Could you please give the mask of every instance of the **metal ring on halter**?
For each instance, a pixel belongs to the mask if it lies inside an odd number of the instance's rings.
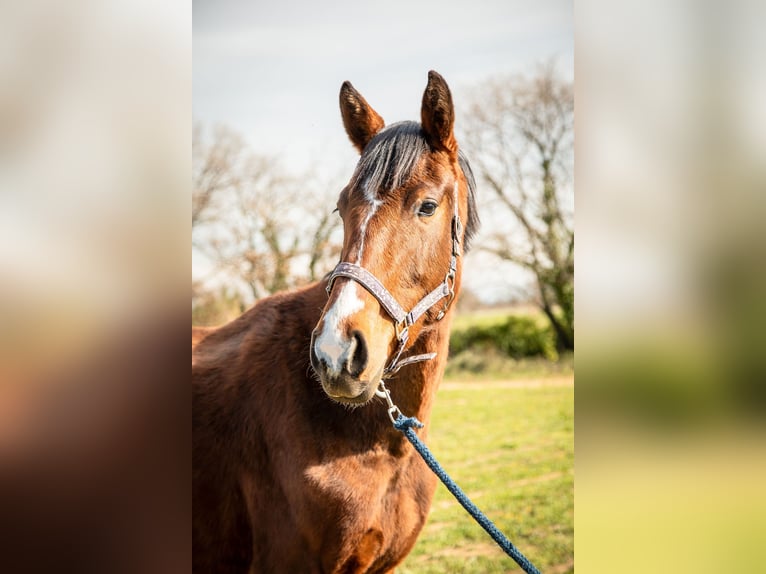
[[[406,340],[409,334],[408,332],[409,326],[406,318],[400,322],[394,324],[396,339],[399,341]]]
[[[385,399],[387,403],[388,407],[388,415],[393,424],[395,422],[399,415],[402,415],[400,409],[394,404],[389,391],[382,380],[380,380],[378,388],[375,392],[376,395]],[[393,416],[396,414],[397,416]]]
[[[407,341],[409,333],[408,328],[414,324],[414,320],[411,312],[406,314],[402,320],[394,323],[395,332],[397,340],[402,341]]]
[[[449,291],[448,292],[447,299],[444,304],[442,309],[439,312],[436,318],[437,321],[440,321],[445,316],[447,311],[455,296],[454,286],[455,286],[455,270],[450,270],[445,277],[444,283],[448,286]]]
[[[456,243],[458,243],[461,236],[462,230],[462,224],[458,214],[453,216],[452,225],[452,229],[453,237]]]

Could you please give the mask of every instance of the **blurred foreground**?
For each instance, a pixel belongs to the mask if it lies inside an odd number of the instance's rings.
[[[578,340],[576,391],[576,565],[586,573],[762,571],[766,554],[761,540],[766,529],[766,362],[766,242],[763,223],[766,212],[766,93],[763,37],[756,23],[764,21],[764,3],[750,2],[677,4],[660,2],[616,3],[588,0],[577,5],[576,134],[577,291]]]
[[[189,572],[191,564],[190,523],[190,426],[187,341],[190,138],[190,7],[185,4],[50,2],[5,2],[0,9],[0,296],[0,572]]]

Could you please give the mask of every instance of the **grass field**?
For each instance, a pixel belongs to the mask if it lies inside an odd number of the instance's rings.
[[[573,352],[559,352],[556,360],[551,356],[517,354],[509,353],[506,347],[509,341],[494,339],[494,345],[488,345],[486,340],[477,345],[462,349],[451,347],[450,355],[445,374],[446,379],[480,381],[498,381],[512,379],[535,379],[553,377],[572,376],[574,371]],[[529,305],[521,307],[494,308],[458,313],[453,319],[451,330],[453,338],[475,329],[485,330],[505,324],[511,319],[531,319],[541,331],[550,330],[550,323],[546,316],[536,306]],[[524,336],[517,334],[523,338],[516,341],[517,352],[522,353],[523,348],[529,344],[528,334]],[[494,334],[493,337],[507,337],[507,331],[505,335]]]
[[[573,353],[563,353],[557,362],[539,357],[526,357],[519,359],[514,359],[493,349],[468,350],[455,357],[450,357],[444,377],[449,380],[494,381],[521,380],[568,377],[574,376],[574,358]]]
[[[546,573],[573,572],[573,386],[571,375],[530,380],[470,382],[445,382],[439,391],[432,418],[429,447],[448,472],[469,496],[540,570]],[[504,554],[452,497],[443,485],[439,484],[428,521],[412,553],[397,571],[406,574],[522,572],[517,565]]]

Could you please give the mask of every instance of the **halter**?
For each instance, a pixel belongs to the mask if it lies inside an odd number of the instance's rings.
[[[444,298],[448,298],[436,318],[437,322],[444,317],[455,295],[454,289],[457,266],[457,260],[460,255],[460,239],[462,232],[462,226],[458,211],[458,181],[454,183],[453,196],[454,211],[451,222],[452,248],[449,268],[442,283],[422,298],[409,312],[405,311],[390,292],[371,272],[357,264],[342,261],[335,267],[328,280],[326,290],[329,298],[335,279],[339,277],[345,277],[354,280],[372,294],[393,320],[398,347],[391,362],[384,370],[384,374],[393,374],[406,365],[434,358],[437,353],[430,353],[411,356],[399,361],[409,337],[409,328],[432,307]]]

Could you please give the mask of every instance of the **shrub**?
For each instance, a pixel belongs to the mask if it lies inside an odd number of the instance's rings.
[[[454,356],[470,349],[479,350],[495,349],[515,359],[538,356],[553,360],[557,358],[554,335],[549,325],[540,326],[535,318],[521,316],[509,316],[504,322],[486,326],[476,325],[463,329],[453,331],[450,340],[450,354]]]

